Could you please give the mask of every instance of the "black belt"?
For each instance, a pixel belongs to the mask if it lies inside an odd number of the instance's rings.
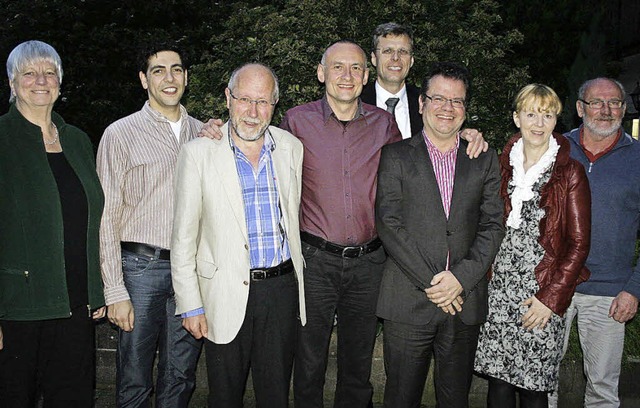
[[[358,246],[343,246],[332,243],[321,238],[303,231],[302,230],[301,235],[302,241],[312,246],[330,253],[339,255],[345,258],[356,258],[372,252],[378,249],[382,244],[380,239],[376,238],[369,242]]]
[[[285,275],[291,273],[294,269],[294,267],[291,259],[290,259],[276,266],[268,268],[258,268],[250,270],[250,277],[252,281],[259,281],[267,279]]]
[[[159,248],[145,244],[133,242],[121,242],[121,248],[127,251],[141,255],[162,260],[169,261],[170,259],[170,250],[164,249]]]

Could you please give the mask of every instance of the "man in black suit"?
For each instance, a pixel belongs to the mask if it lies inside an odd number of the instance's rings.
[[[361,96],[362,101],[393,113],[404,140],[422,129],[422,121],[418,107],[419,90],[416,86],[406,83],[405,80],[414,61],[413,54],[413,34],[410,27],[391,22],[377,26],[373,34],[371,60],[372,65],[376,67],[377,77],[375,83],[369,83],[363,89]]]
[[[439,63],[434,66],[423,82],[419,103],[425,129],[410,139],[383,147],[378,175],[378,187],[376,201],[376,228],[388,254],[376,312],[384,321],[384,355],[387,378],[384,403],[386,408],[419,407],[432,353],[436,356],[435,377],[438,406],[452,408],[468,406],[468,396],[479,329],[487,314],[487,272],[497,252],[503,236],[503,205],[499,196],[500,172],[496,153],[492,150],[472,160],[465,153],[466,143],[457,134],[464,121],[469,83],[468,72],[464,67],[449,63]]]

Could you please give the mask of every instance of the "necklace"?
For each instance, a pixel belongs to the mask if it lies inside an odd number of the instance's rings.
[[[53,145],[57,142],[59,137],[59,133],[56,125],[52,122],[55,132],[55,136],[53,140],[50,142],[45,141],[47,140],[43,140],[44,144],[47,145]]]

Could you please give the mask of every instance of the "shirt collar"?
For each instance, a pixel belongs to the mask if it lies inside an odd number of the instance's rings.
[[[276,144],[275,140],[271,134],[269,128],[267,128],[264,135],[264,143],[262,147],[261,152],[269,151],[272,152],[276,149]],[[231,125],[229,122],[228,127],[228,138],[230,147],[233,152],[236,152],[236,146],[234,141],[231,135]]]
[[[580,145],[587,156],[591,162],[595,162],[594,161],[610,152],[619,142],[621,138],[623,133],[622,128],[618,129],[618,133],[613,140],[609,146],[604,150],[597,154],[594,154],[585,147],[584,140],[584,126],[581,126],[579,132],[579,141]]]
[[[334,118],[335,116],[331,107],[328,102],[326,94],[322,97],[322,113],[325,124],[333,114]],[[364,115],[364,110],[360,98],[358,98],[358,106],[355,117],[351,121],[355,120],[359,117]],[[336,120],[338,120],[337,118],[336,116]]]
[[[169,122],[169,120],[162,114],[151,107],[149,102],[147,99],[142,109],[156,121],[161,122]],[[180,111],[181,115],[180,120],[184,120],[187,116],[187,112],[185,107],[180,104]]]
[[[423,129],[422,132],[428,150],[431,155],[435,154],[438,157],[444,158],[445,157],[456,154],[456,153],[459,148],[460,142],[460,138],[458,133],[456,133],[456,141],[455,146],[446,152],[442,153],[438,149],[432,142],[429,137]]]
[[[376,94],[378,98],[382,98],[385,101],[390,98],[395,97],[399,98],[399,103],[403,103],[406,97],[406,83],[397,94],[393,94],[389,92],[380,85],[377,80],[375,83]]]

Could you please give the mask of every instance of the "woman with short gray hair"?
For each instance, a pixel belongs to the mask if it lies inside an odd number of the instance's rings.
[[[52,110],[59,95],[63,73],[60,57],[53,47],[40,41],[27,41],[14,48],[7,61],[7,70],[11,91],[9,112],[0,117],[0,407],[35,407],[38,399],[43,398],[45,407],[92,407],[95,372],[93,320],[105,316],[98,250],[98,233],[103,204],[103,194],[95,169],[93,146],[85,133],[67,123]]]

